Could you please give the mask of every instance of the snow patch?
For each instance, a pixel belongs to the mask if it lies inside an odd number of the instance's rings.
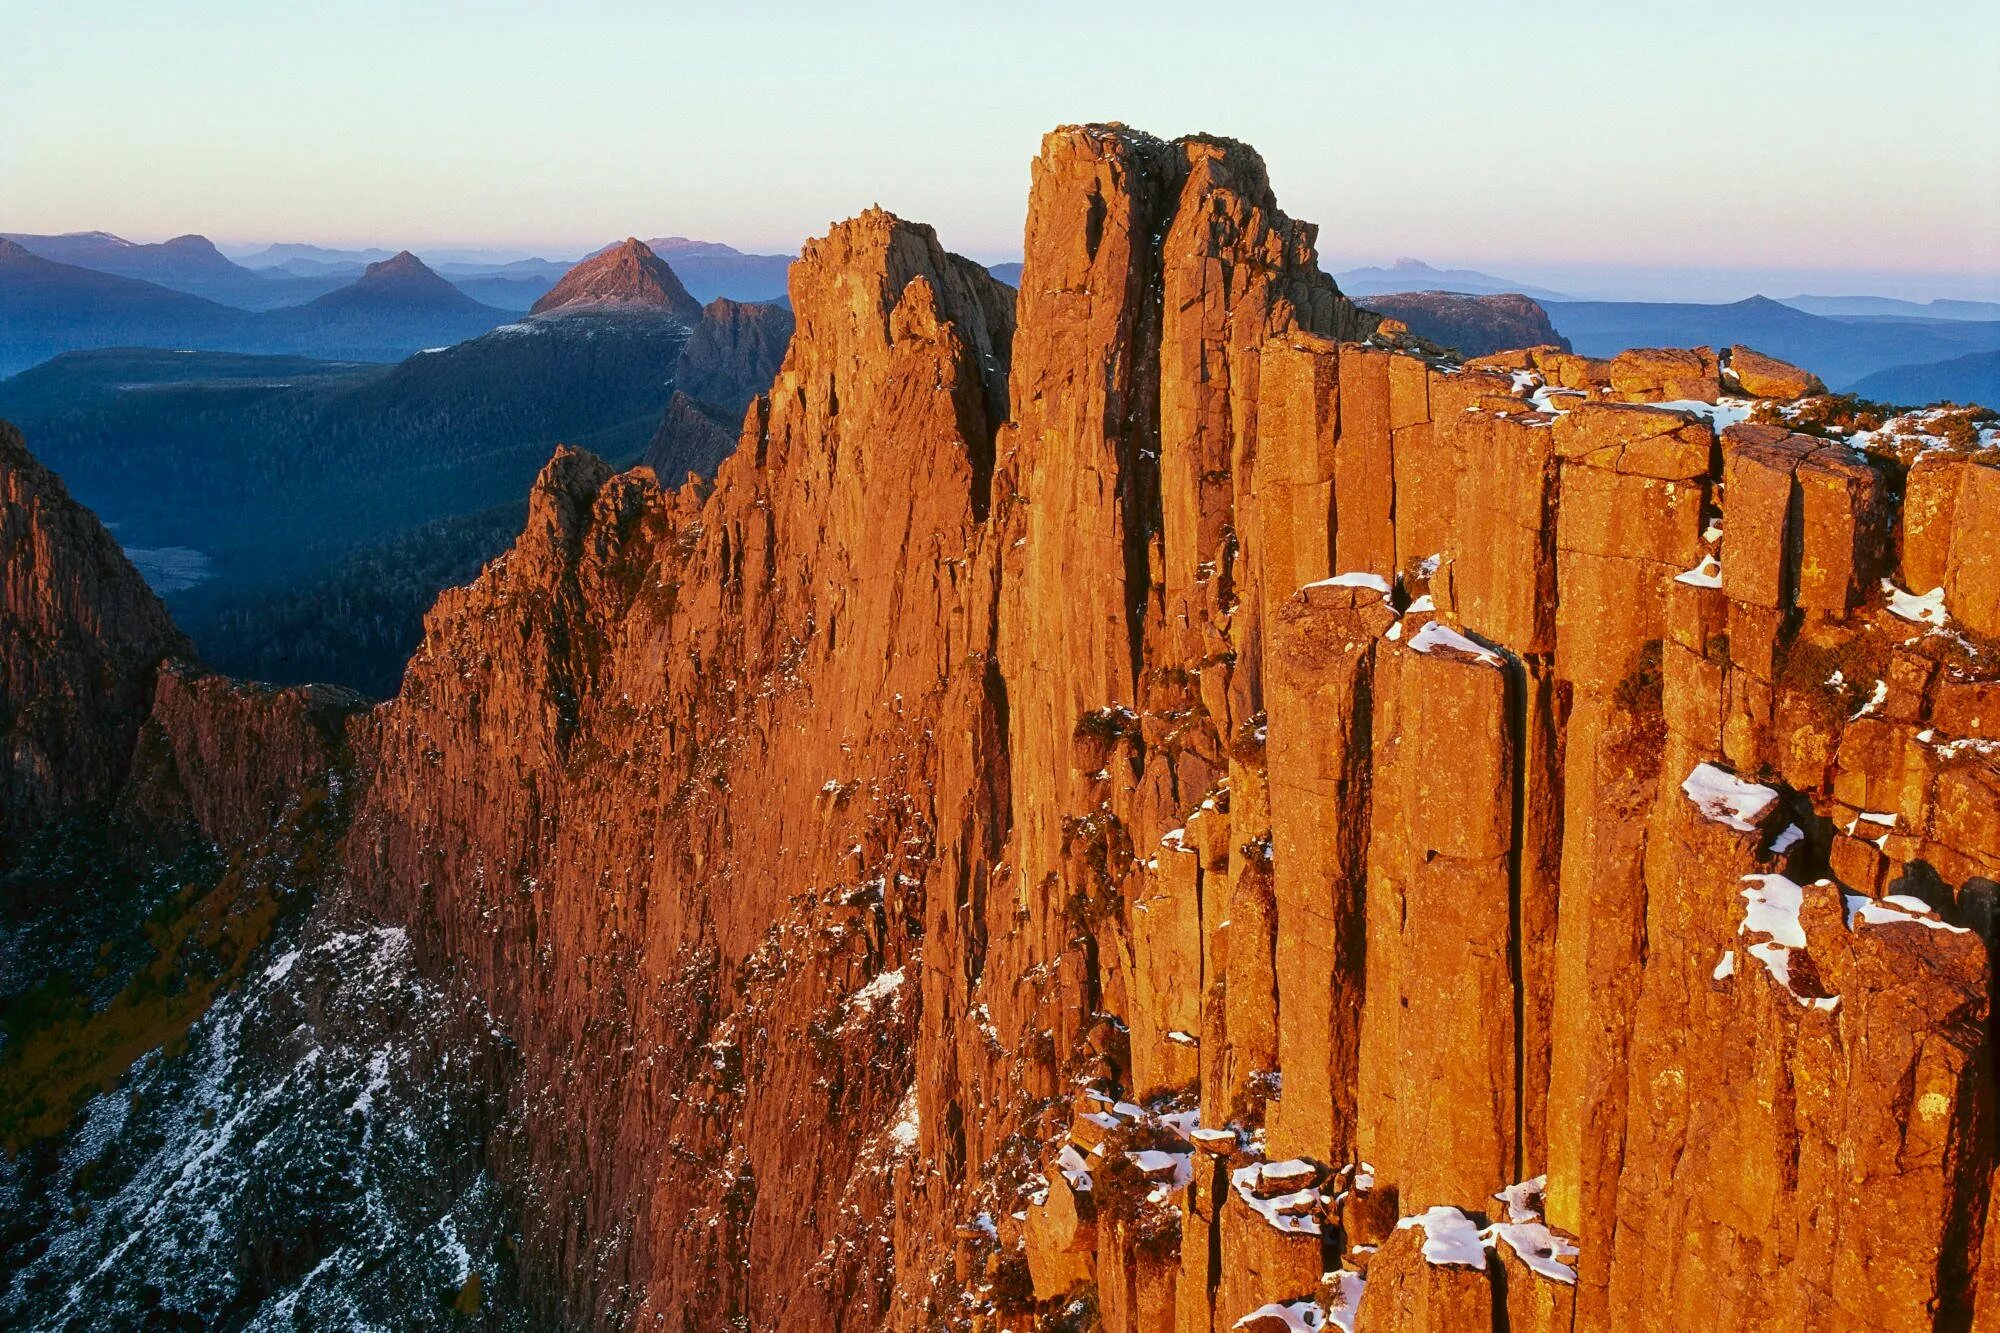
[[[1921,595],[1915,595],[1899,587],[1890,579],[1881,579],[1881,587],[1887,599],[1887,609],[1891,614],[1910,622],[1939,627],[1947,625],[1950,619],[1944,605],[1944,591],[1941,586]]]
[[[904,970],[899,968],[892,971],[885,971],[877,975],[847,998],[846,1005],[851,1009],[872,1010],[877,1002],[893,996],[899,991],[905,980]]]
[[[1538,1275],[1563,1284],[1575,1285],[1576,1270],[1568,1263],[1580,1253],[1578,1247],[1552,1231],[1540,1220],[1495,1223],[1480,1235],[1489,1243],[1505,1242],[1522,1262]]]
[[[1421,1251],[1426,1261],[1437,1266],[1457,1265],[1480,1270],[1485,1270],[1485,1247],[1478,1230],[1469,1218],[1456,1207],[1436,1205],[1423,1212],[1400,1220],[1396,1229],[1422,1228],[1426,1237]]]
[[[1722,582],[1720,561],[1713,553],[1706,554],[1695,568],[1685,571],[1675,576],[1675,581],[1692,586],[1711,588],[1721,588]]]
[[[1937,918],[1932,908],[1921,900],[1909,895],[1890,895],[1880,900],[1849,894],[1844,896],[1848,928],[1853,931],[1858,925],[1915,924],[1931,929],[1961,934],[1969,933],[1968,928],[1952,925]]]
[[[1777,800],[1777,792],[1769,787],[1745,781],[1723,769],[1708,763],[1697,764],[1682,784],[1682,790],[1706,818],[1741,832],[1756,832],[1757,822]]]
[[[1342,1270],[1333,1275],[1333,1298],[1328,1314],[1329,1325],[1346,1333],[1355,1333],[1360,1305],[1365,1289],[1365,1280],[1361,1274]]]
[[[1431,619],[1418,629],[1410,642],[1410,647],[1417,652],[1429,654],[1442,649],[1469,655],[1483,663],[1496,666],[1502,665],[1502,658],[1496,653],[1439,621]]]
[[[1319,587],[1356,587],[1379,592],[1386,597],[1390,592],[1390,587],[1386,579],[1379,575],[1364,571],[1348,571],[1303,585],[1301,590]]]
[[[1231,1328],[1244,1328],[1268,1318],[1278,1319],[1289,1333],[1317,1333],[1325,1327],[1325,1316],[1314,1301],[1309,1299],[1286,1303],[1270,1303],[1253,1310],[1235,1322]]]
[[[1321,1227],[1313,1211],[1318,1199],[1317,1191],[1311,1188],[1298,1189],[1268,1197],[1258,1194],[1259,1188],[1283,1185],[1295,1179],[1311,1177],[1318,1169],[1311,1164],[1297,1159],[1273,1163],[1254,1163],[1231,1172],[1232,1184],[1242,1201],[1274,1228],[1288,1234],[1320,1235]]]

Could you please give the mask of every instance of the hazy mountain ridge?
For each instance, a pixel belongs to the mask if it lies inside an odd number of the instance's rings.
[[[792,330],[791,315],[781,307],[716,300],[693,321],[664,289],[639,293],[669,305],[571,305],[393,365],[243,355],[121,349],[66,354],[0,384],[0,414],[25,422],[75,487],[132,546],[197,552],[209,577],[169,591],[169,600],[210,659],[236,672],[283,681],[331,679],[380,693],[392,688],[437,589],[463,581],[505,546],[519,523],[484,521],[481,513],[515,514],[520,493],[558,442],[577,444],[630,463],[652,446],[654,457],[706,475],[733,446],[745,403],[769,384]],[[464,298],[407,266],[378,272],[377,282],[455,303]],[[700,409],[668,411],[683,367]],[[697,439],[675,435],[699,424],[710,432]]]
[[[235,352],[302,354],[348,359],[396,360],[429,346],[455,343],[507,321],[509,312],[478,303],[411,258],[402,266],[392,259],[306,302],[262,311],[248,311],[172,290],[153,283],[44,259],[11,242],[0,240],[0,375],[10,375],[63,352],[105,347],[147,346]]]
[[[1438,269],[1418,259],[1403,257],[1388,266],[1370,266],[1337,271],[1333,276],[1344,292],[1357,297],[1418,292],[1445,292],[1479,295],[1517,294],[1544,301],[1572,299],[1557,291],[1468,269]]]
[[[1585,355],[1608,356],[1633,347],[1748,344],[1785,359],[1813,366],[1833,388],[1846,389],[1864,376],[1893,366],[1939,360],[2000,347],[2000,321],[1833,318],[1812,314],[1763,296],[1728,304],[1544,301],[1553,324]]]
[[[2000,402],[2000,350],[1990,350],[1927,363],[1896,366],[1864,376],[1850,387],[1865,398],[1899,404],[1925,404],[1942,401],[1985,404]]]

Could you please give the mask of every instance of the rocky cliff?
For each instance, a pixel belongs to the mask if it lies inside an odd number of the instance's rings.
[[[337,850],[344,893],[410,934],[416,966],[466,987],[510,1043],[509,1115],[487,1158],[520,1210],[519,1262],[538,1318],[577,1327],[1214,1329],[1991,1328],[2000,1318],[1989,954],[2000,852],[2000,470],[1991,426],[1937,412],[1866,422],[1798,370],[1744,348],[1656,349],[1598,361],[1543,347],[1466,361],[1429,355],[1341,297],[1245,145],[1089,125],[1049,134],[1035,163],[1019,297],[921,227],[872,210],[807,246],[790,277],[797,331],[714,482],[671,489],[565,449],[542,472],[514,549],[437,604],[398,696],[351,722],[353,819]],[[161,702],[189,771],[233,761],[189,712],[211,697],[247,726],[271,721],[256,697],[167,680]],[[281,761],[248,768],[203,827],[284,787]]]
[[[60,480],[33,458],[15,427],[0,421],[0,837],[18,834],[111,796],[125,777],[137,732],[148,711],[156,666],[164,657],[189,651],[161,605],[98,519],[72,500]]]
[[[1572,348],[1556,329],[1543,305],[1520,294],[1474,295],[1443,291],[1427,291],[1379,295],[1366,298],[1366,308],[1404,323],[1411,333],[1462,356],[1485,356],[1502,350],[1553,345],[1566,352]]]

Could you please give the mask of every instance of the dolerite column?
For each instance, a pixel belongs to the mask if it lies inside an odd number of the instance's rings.
[[[1268,1108],[1267,1151],[1272,1160],[1303,1157],[1335,1165],[1351,1159],[1362,989],[1362,898],[1366,871],[1372,682],[1378,649],[1395,618],[1380,588],[1323,582],[1303,588],[1280,609],[1270,628],[1267,657],[1268,763],[1276,921],[1277,1055],[1283,1078],[1282,1095]]]
[[[1729,1022],[1737,976],[1753,982],[1773,965],[1783,973],[1791,950],[1780,947],[1767,964],[1752,954],[1763,934],[1737,935],[1745,916],[1745,876],[1775,868],[1767,854],[1769,826],[1781,817],[1778,792],[1704,764],[1679,783],[1663,780],[1648,824],[1645,860],[1647,952],[1641,993],[1627,1057],[1630,1093],[1611,1276],[1609,1327],[1657,1326],[1640,1314],[1676,1308],[1675,1287],[1761,1265],[1743,1252],[1743,1244],[1765,1230],[1788,1187],[1768,1173],[1737,1208],[1730,1199],[1694,1200],[1698,1188],[1719,1185],[1732,1194],[1744,1183],[1717,1181],[1711,1166],[1754,1146],[1712,1143],[1689,1132],[1698,1121],[1730,1137],[1753,1126],[1750,1120],[1703,1109],[1717,1101],[1764,1101],[1763,1128],[1770,1128],[1773,1099],[1785,1104],[1778,1118],[1792,1119],[1794,1090],[1773,1063],[1757,1070],[1759,1035]],[[1605,1257],[1586,1251],[1581,1264],[1602,1273]],[[1726,1221],[1722,1228],[1698,1225],[1720,1214]],[[1810,991],[1802,974],[1792,982]]]
[[[1515,750],[1508,721],[1515,683],[1503,656],[1437,621],[1405,617],[1378,654],[1374,716],[1374,796],[1367,896],[1367,979],[1358,1109],[1359,1156],[1374,1165],[1378,1187],[1395,1187],[1405,1215],[1442,1203],[1478,1209],[1510,1178],[1517,1161],[1516,1020],[1513,967]]]
[[[1401,359],[1384,350],[1350,346],[1341,353],[1339,368],[1340,412],[1336,439],[1334,561],[1337,570],[1369,572],[1392,579],[1395,571],[1393,428],[1391,363]]]
[[[1570,695],[1564,747],[1561,880],[1549,1032],[1546,1205],[1549,1222],[1582,1239],[1580,1308],[1593,1311],[1602,1303],[1626,1099],[1625,1057],[1645,946],[1643,858],[1646,824],[1669,731],[1661,697],[1671,590],[1696,594],[1703,586],[1674,582],[1683,572],[1709,579],[1699,568],[1712,431],[1686,414],[1639,406],[1597,403],[1581,405],[1553,423],[1552,439],[1563,459],[1557,537],[1558,586],[1556,675]],[[1714,725],[1700,759],[1716,753]],[[1677,781],[1692,764],[1668,769]]]
[[[1482,640],[1507,650],[1518,687],[1509,716],[1497,724],[1509,729],[1517,758],[1514,770],[1516,841],[1512,935],[1519,989],[1518,1161],[1509,1180],[1539,1174],[1546,1154],[1549,1025],[1554,1006],[1554,962],[1561,830],[1560,701],[1554,674],[1557,592],[1556,525],[1562,475],[1550,415],[1482,394],[1473,406],[1459,410],[1448,434],[1456,450],[1457,482],[1452,541],[1432,592],[1439,608]],[[1464,387],[1432,385],[1432,404],[1447,408],[1462,398]]]

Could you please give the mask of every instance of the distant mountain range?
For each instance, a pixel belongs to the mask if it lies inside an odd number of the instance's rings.
[[[388,314],[402,321],[470,321],[478,334],[389,364],[217,351],[117,348],[68,352],[0,383],[0,415],[33,433],[38,451],[137,551],[209,661],[262,679],[331,679],[379,693],[390,689],[437,589],[468,577],[519,531],[519,499],[558,443],[571,443],[625,465],[650,456],[678,482],[691,470],[707,475],[731,448],[748,398],[769,385],[791,334],[791,314],[776,306],[692,301],[669,266],[635,240],[574,268],[537,315],[514,322],[474,302],[408,253],[369,265],[353,284],[305,306],[256,316],[85,269],[86,278],[236,320],[292,320],[332,342],[360,339]],[[160,556],[173,558],[175,580],[159,579]],[[27,256],[28,266],[65,267]]]
[[[95,347],[147,346],[180,349],[299,354],[355,360],[395,360],[427,347],[454,344],[509,320],[510,312],[478,303],[406,253],[367,268],[358,278],[305,302],[266,311],[244,310],[145,281],[38,257],[14,241],[0,240],[0,376],[9,375],[63,352]]]
[[[1461,269],[1438,269],[1420,260],[1404,257],[1385,267],[1365,267],[1346,270],[1333,275],[1342,292],[1356,299],[1374,295],[1419,292],[1448,292],[1475,295],[1521,294],[1542,301],[1572,299],[1559,292],[1471,270]]]
[[[695,299],[705,303],[719,297],[748,302],[783,300],[788,296],[788,274],[794,256],[745,253],[727,245],[675,236],[648,240],[650,249],[668,263]]]
[[[1941,401],[1989,405],[2000,404],[2000,350],[1987,350],[1932,363],[1896,366],[1865,376],[1852,385],[1855,392],[1867,398],[1903,405],[1921,405]]]
[[[350,274],[259,273],[229,260],[205,237],[191,234],[156,244],[134,243],[102,231],[54,235],[7,233],[3,237],[38,257],[58,263],[142,281],[245,310],[261,311],[306,302],[352,279]]]
[[[1917,302],[1874,296],[1842,296],[1838,297],[1801,295],[1779,298],[1782,303],[1807,312],[1832,317],[1912,318],[1987,321],[2000,320],[2000,302],[1944,299]]]
[[[2000,347],[2000,321],[1887,318],[1826,317],[1761,296],[1729,304],[1543,301],[1554,326],[1584,355],[1609,356],[1631,347],[1747,344],[1758,350],[1811,368],[1835,389],[1851,388],[1865,377],[1888,368],[1923,365]]]
[[[204,237],[191,235],[155,244],[135,243],[102,231],[50,235],[11,233],[0,239],[0,378],[65,351],[120,345],[393,360],[425,347],[456,342],[534,308],[572,267],[568,262],[450,250],[433,266],[403,251],[333,249],[298,243],[277,244],[233,262]],[[650,243],[651,250],[673,264],[692,308],[718,298],[748,301],[784,300],[790,256],[747,254],[726,245],[671,236]],[[363,282],[373,267],[409,258],[431,281],[416,288]],[[443,285],[467,299],[455,302]]]
[[[570,269],[561,261],[455,249],[430,266],[410,254],[283,243],[232,261],[200,235],[141,245],[101,231],[50,235],[14,234],[0,242],[0,377],[65,351],[107,346],[144,346],[382,361],[462,341],[537,307]],[[1551,290],[1489,273],[1403,258],[1390,265],[1348,269],[1333,276],[1357,300],[1438,292],[1480,297],[1520,294],[1544,306],[1558,331],[1584,353],[1609,355],[1628,346],[1741,342],[1814,367],[1836,388],[1895,371],[1881,382],[1907,397],[1915,385],[1982,385],[1979,363],[1959,360],[2000,346],[2000,303],[1942,300],[1920,303],[1868,296],[1757,298],[1728,304],[1575,301]],[[724,244],[670,235],[644,244],[674,272],[690,309],[718,298],[753,302],[784,301],[791,256],[744,252]],[[1504,329],[1461,325],[1462,338],[1484,345]],[[1018,285],[1019,263],[990,265],[996,278]]]
[[[1416,335],[1467,357],[1488,355],[1503,350],[1552,344],[1570,351],[1569,344],[1553,326],[1543,305],[1520,294],[1471,294],[1440,292],[1378,294],[1361,302],[1367,308],[1401,321]]]

